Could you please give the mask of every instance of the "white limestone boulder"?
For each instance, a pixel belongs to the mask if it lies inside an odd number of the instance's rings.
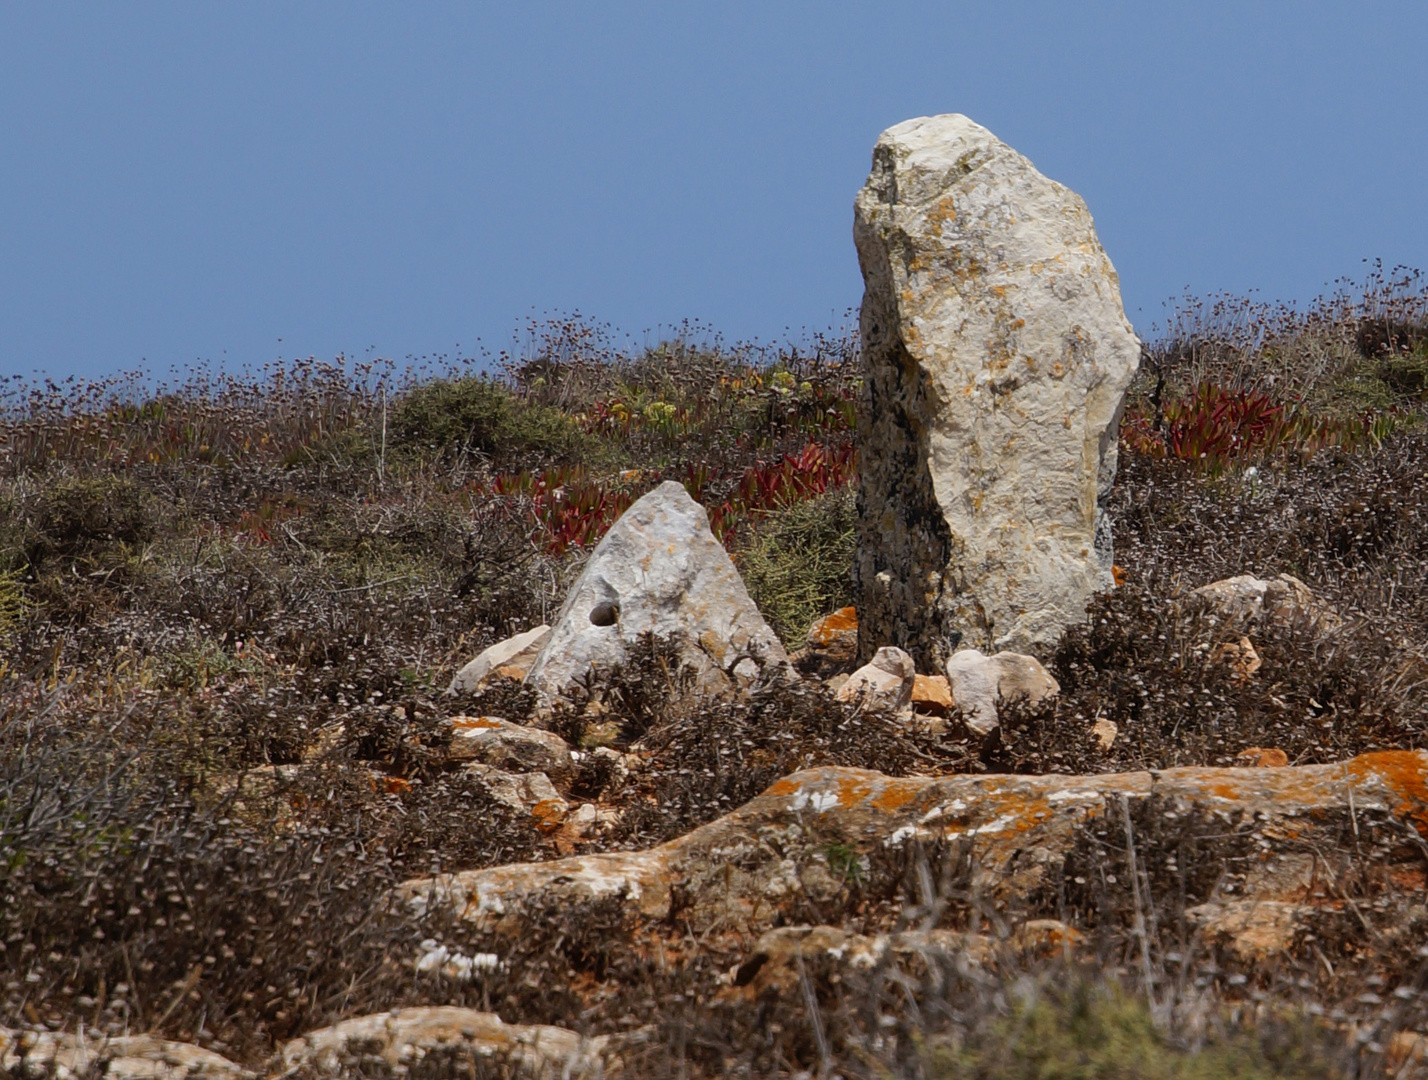
[[[522,679],[549,637],[551,629],[549,625],[543,624],[488,647],[459,670],[449,686],[448,693],[452,694],[473,692],[479,689],[494,676],[499,674],[516,679]]]
[[[860,516],[856,568],[861,656],[890,641],[910,651],[922,669],[936,669],[957,645],[1018,650],[1054,644],[1066,627],[1080,622],[1093,593],[1113,587],[1110,524],[1099,507],[1115,475],[1117,435],[1125,391],[1139,363],[1140,345],[1124,314],[1117,277],[1080,196],[1036,171],[1031,162],[963,115],[911,119],[884,132],[874,148],[871,174],[856,199],[854,235],[866,288],[861,313],[864,373],[859,423]]]
[[[1059,692],[1060,686],[1041,663],[1032,656],[1004,651],[988,657],[977,649],[965,649],[953,654],[946,664],[947,675],[955,705],[962,710],[965,725],[976,734],[985,736],[999,726],[998,703],[1025,700],[1035,704]]]
[[[682,661],[694,669],[700,688],[717,694],[746,687],[764,674],[791,671],[784,648],[756,608],[726,551],[710,530],[706,512],[679,483],[669,481],[640,498],[606,533],[568,594],[547,641],[525,679],[544,703],[567,696],[589,677],[612,673],[627,662],[632,647],[646,634],[675,643]]]

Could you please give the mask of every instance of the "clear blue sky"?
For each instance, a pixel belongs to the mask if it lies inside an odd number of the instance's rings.
[[[1128,314],[1143,334],[1179,292],[1258,289],[1267,298],[1307,299],[1369,259],[1427,265],[1428,3],[1412,2],[892,2],[545,3],[93,2],[17,1],[0,6],[0,372],[101,375],[146,364],[157,372],[203,359],[232,366],[294,356],[424,356],[502,348],[531,313],[576,310],[636,335],[695,317],[733,337],[769,339],[835,324],[862,294],[851,237],[852,203],[879,131],[912,115],[966,112],[1086,198],[1121,278]]]

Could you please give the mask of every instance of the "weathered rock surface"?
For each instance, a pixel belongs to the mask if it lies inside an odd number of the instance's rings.
[[[1215,662],[1227,665],[1235,672],[1237,678],[1243,681],[1250,679],[1262,666],[1262,659],[1247,636],[1241,636],[1237,642],[1231,641],[1222,642],[1211,652],[1211,659]]]
[[[350,1019],[328,1028],[315,1030],[285,1044],[281,1056],[287,1071],[301,1070],[331,1075],[371,1075],[373,1071],[403,1073],[434,1053],[456,1053],[478,1058],[499,1057],[529,1080],[556,1080],[617,1075],[621,1064],[610,1036],[585,1038],[568,1029],[547,1025],[505,1024],[498,1015],[466,1008],[439,1006],[410,1008]]]
[[[74,1033],[42,1031],[14,1031],[0,1027],[0,1073],[8,1077],[58,1077],[62,1080],[98,1075],[133,1080],[236,1080],[254,1075],[218,1054],[193,1045],[140,1035],[107,1038],[90,1034],[84,1037]]]
[[[544,772],[513,773],[480,763],[473,763],[467,766],[467,770],[493,799],[518,811],[531,814],[542,824],[554,827],[565,818],[571,807]]]
[[[915,667],[912,657],[901,649],[889,646],[879,649],[870,662],[854,672],[836,692],[837,699],[846,702],[861,702],[867,705],[899,711],[910,702],[916,676]]]
[[[642,497],[606,533],[566,598],[550,636],[525,679],[545,701],[566,696],[593,673],[611,673],[626,662],[631,647],[645,634],[677,643],[682,659],[696,670],[700,686],[709,692],[727,692],[747,685],[769,669],[790,670],[785,650],[756,608],[726,551],[710,531],[707,514],[678,483],[669,481]]]
[[[911,696],[911,702],[915,709],[935,715],[942,715],[954,707],[954,703],[949,682],[945,676],[937,675],[932,676],[916,675]]]
[[[982,967],[993,965],[1001,948],[1013,953],[1038,952],[1059,952],[1062,947],[1080,943],[1082,934],[1057,920],[1035,919],[1019,925],[1004,943],[988,935],[942,929],[905,931],[865,936],[834,926],[790,926],[768,931],[759,938],[745,962],[735,971],[732,981],[735,986],[750,986],[757,991],[772,986],[782,991],[797,990],[801,979],[797,962],[827,957],[851,968],[871,968],[891,956],[900,958],[921,955],[955,956],[961,962]]]
[[[830,838],[835,838],[845,862],[913,842],[961,841],[974,867],[973,886],[989,904],[1008,904],[1051,882],[1084,825],[1153,796],[1151,807],[1182,820],[1189,814],[1222,815],[1253,823],[1252,841],[1262,853],[1236,885],[1235,900],[1306,903],[1315,888],[1317,851],[1334,851],[1347,815],[1390,814],[1422,830],[1428,826],[1428,751],[1394,751],[1362,755],[1343,763],[1283,768],[1184,768],[1083,777],[988,775],[894,778],[860,769],[820,768],[791,775],[729,815],[649,851],[582,856],[412,880],[400,892],[416,916],[439,906],[497,932],[517,932],[532,909],[622,895],[635,912],[663,920],[677,899],[681,924],[697,934],[716,924],[726,931],[761,932],[772,927],[796,902],[831,903],[844,886],[848,866],[829,866]],[[1411,871],[1418,874],[1417,849]]]
[[[573,767],[570,747],[557,735],[551,732],[515,724],[497,717],[457,717],[451,718],[452,737],[448,752],[451,761],[477,761],[509,771],[523,772],[538,771],[558,778],[567,775]]]
[[[550,635],[550,625],[542,624],[534,628],[490,646],[458,671],[447,690],[451,694],[473,692],[480,689],[494,674],[517,680],[523,679]]]
[[[1268,580],[1246,574],[1218,581],[1195,589],[1191,595],[1207,605],[1226,621],[1247,627],[1267,622],[1282,627],[1304,624],[1321,629],[1330,629],[1340,622],[1331,610],[1317,600],[1308,586],[1298,579],[1287,574]]]
[[[849,606],[824,616],[813,623],[806,636],[806,646],[795,659],[796,666],[806,673],[824,677],[848,671],[856,665],[858,653],[858,622],[856,608]]]
[[[1125,390],[1138,364],[1140,345],[1123,313],[1117,278],[1081,197],[1037,172],[1029,161],[964,116],[953,114],[905,121],[883,133],[874,148],[871,175],[856,199],[854,235],[865,282],[861,319],[865,371],[859,428],[860,515],[856,573],[861,656],[889,642],[909,650],[924,670],[938,667],[956,644],[1015,650],[1055,643],[1064,628],[1080,621],[1092,593],[1113,586],[1109,522],[1098,507],[1115,474],[1118,424]]]
[[[975,648],[955,652],[947,661],[946,670],[954,702],[962,711],[967,728],[984,737],[999,725],[998,703],[1025,699],[1033,704],[1060,692],[1060,686],[1040,662],[1028,655],[1004,651],[988,657]]]

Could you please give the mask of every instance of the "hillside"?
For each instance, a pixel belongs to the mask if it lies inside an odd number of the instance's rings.
[[[775,351],[678,340],[627,352],[578,319],[538,327],[527,355],[492,374],[403,380],[392,369],[301,363],[149,393],[125,383],[15,386],[0,424],[0,1028],[116,1036],[140,1032],[206,1048],[253,1071],[272,1071],[285,1041],[352,1017],[405,1007],[456,1005],[610,1040],[632,1075],[1052,1076],[1359,1075],[1414,1066],[1428,936],[1420,801],[1364,810],[1325,768],[1358,759],[1366,788],[1428,739],[1428,297],[1418,279],[1378,276],[1302,312],[1232,300],[1185,309],[1145,354],[1125,412],[1113,506],[1120,585],[1041,659],[1062,689],[1042,704],[1007,707],[997,739],[978,740],[952,716],[921,724],[842,702],[814,675],[731,702],[699,697],[659,643],[591,693],[599,707],[544,710],[518,681],[447,695],[452,675],[487,646],[552,618],[598,538],[638,496],[673,479],[699,501],[769,624],[795,653],[816,618],[852,603],[857,340],[834,336]],[[1177,832],[1146,815],[1067,833],[1061,886],[1002,900],[971,849],[948,841],[868,851],[853,833],[807,837],[832,891],[784,901],[765,927],[704,917],[697,871],[669,870],[667,904],[654,916],[628,891],[586,899],[532,888],[518,928],[430,909],[415,923],[402,883],[551,859],[641,852],[791,814],[779,781],[798,770],[867,769],[970,799],[1000,773],[1047,798],[1036,778],[1232,766],[1254,749],[1281,751],[1309,795],[1273,785],[1216,815],[1185,811]],[[1289,841],[1259,831],[1279,800],[1302,798],[1317,831],[1302,841],[1326,875],[1312,919],[1268,954],[1196,930],[1192,909],[1223,900],[1256,852]],[[577,749],[558,795],[591,814],[552,820],[502,802],[454,750],[463,716],[540,727]],[[1187,596],[1197,586],[1246,573],[1295,576],[1334,617],[1254,635],[1255,671],[1226,660],[1226,627]],[[519,1052],[467,1053],[459,1035],[410,1074],[519,1075]],[[854,936],[819,953],[783,949],[776,932],[807,925]],[[368,1076],[394,1067],[349,1046],[341,1067]],[[1051,1059],[1084,1061],[1084,1072],[1035,1072]],[[1117,726],[1109,747],[1088,734],[1100,720]],[[813,772],[806,791],[854,773]],[[876,961],[841,963],[873,941]]]

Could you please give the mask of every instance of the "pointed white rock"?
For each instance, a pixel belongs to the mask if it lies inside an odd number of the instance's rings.
[[[615,671],[627,661],[631,649],[645,633],[676,643],[682,660],[696,670],[700,687],[715,693],[744,687],[770,668],[789,671],[786,651],[754,605],[727,552],[711,532],[705,510],[678,483],[669,480],[639,499],[606,533],[568,595],[547,642],[525,678],[544,702],[569,695],[583,680]]]

